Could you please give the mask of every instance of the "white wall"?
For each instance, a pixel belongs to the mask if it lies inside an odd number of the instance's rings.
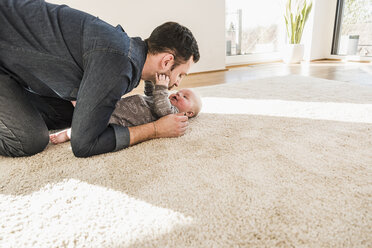
[[[139,36],[144,39],[148,37],[153,29],[157,26],[167,21],[176,21],[186,26],[192,31],[198,42],[201,55],[200,61],[192,67],[190,72],[198,72],[225,69],[225,0],[164,0],[160,1],[146,0],[135,1],[131,0],[111,0],[107,1],[99,0],[50,0],[48,1],[60,4],[64,3],[70,6],[87,12],[97,16],[113,25],[121,24],[127,33],[131,36]],[[313,8],[305,28],[302,41],[305,45],[305,50],[304,59],[308,61],[316,59],[330,58],[337,0],[314,0]],[[237,63],[243,64],[252,63],[260,60],[253,57],[249,57]],[[279,58],[271,59],[276,60]]]
[[[225,69],[225,0],[179,0],[175,1],[169,0],[156,1],[150,0],[142,0],[138,1],[128,0],[110,0],[106,1],[100,0],[49,0],[49,2],[60,4],[66,4],[72,7],[89,13],[93,15],[98,16],[103,20],[115,26],[119,23],[130,36],[138,36],[143,39],[147,38],[155,27],[167,21],[175,21],[187,27],[192,31],[198,42],[201,58],[199,62],[191,68],[190,72],[198,72]]]

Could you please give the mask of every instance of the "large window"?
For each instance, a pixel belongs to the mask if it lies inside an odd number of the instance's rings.
[[[245,55],[260,54],[277,52],[279,49],[280,38],[284,21],[283,16],[284,7],[283,0],[226,0],[226,56]]]
[[[372,0],[338,0],[338,3],[334,36],[332,54],[341,55],[372,56]]]

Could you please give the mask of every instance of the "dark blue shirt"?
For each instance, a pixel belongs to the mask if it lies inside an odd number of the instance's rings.
[[[120,26],[114,27],[92,15],[73,9],[65,5],[56,5],[47,3],[42,0],[0,0],[0,69],[10,74],[28,90],[43,96],[57,97],[67,100],[77,100],[72,123],[71,143],[74,153],[80,156],[89,156],[121,149],[129,146],[129,132],[127,127],[107,124],[117,102],[122,96],[138,85],[147,54],[147,45],[139,38],[130,38]]]

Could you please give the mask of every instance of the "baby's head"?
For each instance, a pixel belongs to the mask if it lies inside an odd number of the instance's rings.
[[[170,95],[169,98],[171,104],[176,107],[179,111],[180,112],[185,112],[186,114],[189,118],[194,117],[200,112],[202,106],[202,102],[200,96],[190,89],[182,89],[177,92]]]

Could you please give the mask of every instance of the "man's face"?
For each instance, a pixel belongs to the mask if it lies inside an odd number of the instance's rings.
[[[169,70],[165,72],[162,73],[166,75],[170,78],[169,86],[168,88],[169,90],[173,88],[174,87],[178,87],[184,77],[188,75],[187,74],[191,66],[194,64],[192,56],[185,64],[181,64],[176,67],[172,70]]]

